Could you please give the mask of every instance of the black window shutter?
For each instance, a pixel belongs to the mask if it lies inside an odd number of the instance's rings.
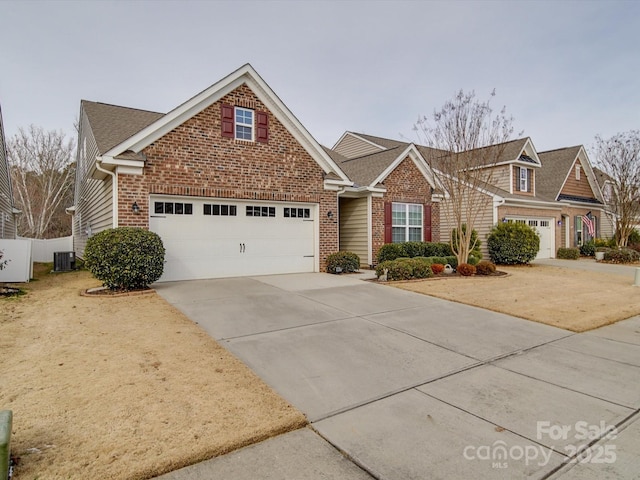
[[[234,138],[234,110],[233,106],[224,103],[221,107],[221,123],[222,127],[221,129],[221,133],[223,137]]]
[[[531,169],[527,169],[527,192],[532,193],[533,191],[532,184],[533,174],[533,170]]]
[[[516,191],[520,191],[520,177],[521,173],[520,171],[520,167],[516,166],[515,169],[515,174],[516,172],[515,178],[516,176],[515,189]]]
[[[268,123],[269,117],[267,112],[259,111],[256,114],[256,119],[257,133],[256,137],[258,142],[264,143],[268,143],[269,135]]]

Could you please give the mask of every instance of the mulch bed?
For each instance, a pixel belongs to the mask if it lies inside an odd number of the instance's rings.
[[[148,287],[144,289],[132,290],[113,290],[103,286],[104,287],[96,287],[84,290],[81,291],[81,295],[89,297],[110,298],[141,295],[149,294],[155,292],[155,290]]]

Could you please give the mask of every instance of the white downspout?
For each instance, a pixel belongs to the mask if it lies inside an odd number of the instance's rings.
[[[96,160],[96,169],[101,172],[110,175],[112,179],[112,223],[113,228],[118,228],[118,209],[117,186],[117,177],[116,173],[105,169],[100,165],[102,161],[102,157],[97,155]]]

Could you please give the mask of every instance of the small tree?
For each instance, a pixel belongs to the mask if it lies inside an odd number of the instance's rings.
[[[604,171],[612,185],[607,200],[608,213],[615,226],[615,240],[618,247],[627,247],[628,239],[636,224],[640,222],[640,131],[633,130],[627,132],[619,133],[607,139],[596,135],[595,162],[599,168]]]
[[[495,225],[487,239],[487,244],[490,256],[492,261],[497,264],[526,264],[535,258],[539,250],[540,239],[537,233],[534,229],[523,223],[508,222]]]
[[[498,162],[505,148],[504,142],[508,141],[513,133],[513,118],[506,116],[505,107],[495,114],[489,100],[479,102],[474,92],[466,93],[461,90],[439,110],[434,111],[431,119],[424,117],[420,118],[414,128],[421,140],[430,148],[424,151],[438,181],[445,191],[446,198],[441,209],[441,214],[460,234],[457,242],[451,237],[451,247],[459,263],[465,263],[473,247],[472,234],[476,225],[482,221],[484,213],[489,211],[493,198],[487,190],[491,188],[494,171],[492,167]],[[495,96],[495,90],[490,96]]]
[[[65,140],[65,133],[54,131],[45,131],[40,127],[32,125],[26,130],[20,128],[18,134],[8,141],[7,150],[16,205],[23,212],[18,218],[18,234],[34,238],[47,238],[71,233],[71,219],[63,213],[66,205],[71,201],[75,169],[72,158],[75,149],[73,140]],[[65,222],[66,226],[61,228],[61,224]],[[53,218],[58,219],[55,225]]]

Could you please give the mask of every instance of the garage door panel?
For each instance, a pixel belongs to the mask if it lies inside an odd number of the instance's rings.
[[[553,258],[555,251],[555,218],[527,217],[518,217],[516,218],[509,218],[508,221],[525,224],[534,229],[540,238],[540,248],[536,257],[536,259],[549,258]]]
[[[315,250],[317,244],[314,218],[317,207],[311,204],[289,204],[274,202],[248,202],[219,199],[199,199],[165,196],[151,196],[152,209],[156,202],[167,205],[172,212],[171,202],[192,204],[190,215],[166,213],[151,215],[149,228],[161,236],[166,249],[165,268],[161,281],[286,273],[311,272],[316,268]]]

